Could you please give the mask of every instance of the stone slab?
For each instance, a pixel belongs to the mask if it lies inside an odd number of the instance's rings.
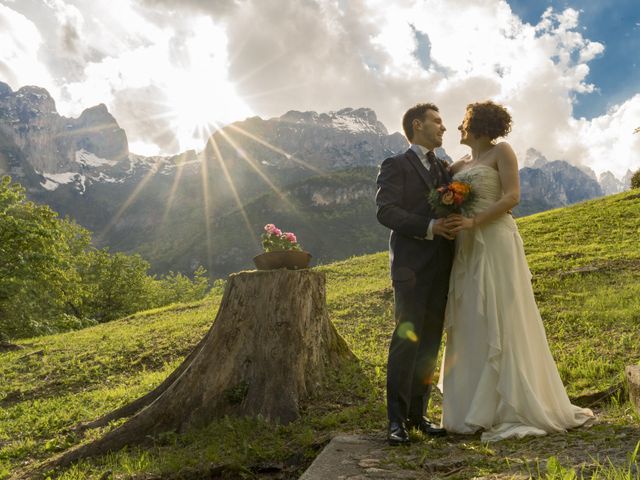
[[[415,480],[420,478],[420,472],[413,470],[398,470],[391,465],[386,465],[385,460],[389,454],[389,448],[384,439],[371,436],[341,435],[333,438],[298,480],[369,480],[373,479],[386,480]]]

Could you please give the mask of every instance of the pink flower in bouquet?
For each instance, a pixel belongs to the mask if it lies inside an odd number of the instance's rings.
[[[290,232],[287,232],[282,236],[291,243],[296,243],[297,241],[297,239],[294,233]]]

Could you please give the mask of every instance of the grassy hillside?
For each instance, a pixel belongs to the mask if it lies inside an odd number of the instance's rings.
[[[640,193],[629,192],[518,220],[532,271],[534,286],[553,354],[570,395],[580,403],[593,405],[601,420],[598,425],[566,434],[502,442],[487,448],[476,436],[418,440],[410,448],[392,450],[388,461],[419,470],[427,459],[460,456],[463,467],[447,478],[468,478],[485,475],[528,475],[545,466],[545,459],[555,455],[565,467],[582,466],[588,475],[609,458],[623,479],[622,469],[640,437],[640,419],[632,410],[620,388],[624,365],[640,362]],[[165,434],[143,448],[136,447],[75,465],[63,473],[61,479],[110,478],[102,474],[110,470],[115,478],[169,478],[297,478],[334,432],[365,432],[381,435],[385,427],[384,386],[386,353],[393,324],[392,297],[385,251],[319,267],[328,276],[327,295],[331,318],[360,361],[361,372],[341,372],[328,393],[306,405],[304,418],[288,426],[275,427],[261,420],[226,418],[214,422],[206,428],[184,434]],[[25,350],[0,354],[0,478],[7,477],[12,469],[84,441],[67,428],[80,421],[90,420],[148,391],[169,374],[209,327],[220,301],[222,290],[217,288],[205,302],[140,313],[121,320],[71,333],[22,341]],[[551,478],[563,478],[561,468],[549,468]],[[598,393],[612,389],[614,393],[602,402]],[[89,431],[87,438],[98,437],[103,431]],[[439,413],[439,397],[433,403],[436,418]]]

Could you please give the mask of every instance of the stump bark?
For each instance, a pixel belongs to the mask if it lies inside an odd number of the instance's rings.
[[[632,366],[627,366],[625,369],[625,374],[627,381],[630,401],[636,412],[640,415],[640,365],[634,365]]]
[[[114,419],[132,415],[126,422],[95,441],[67,451],[36,468],[40,472],[67,465],[75,460],[112,451],[165,431],[183,431],[191,427],[205,425],[214,418],[230,414],[263,417],[275,422],[287,423],[299,417],[299,407],[310,395],[321,389],[327,374],[355,358],[330,321],[326,306],[324,274],[311,270],[274,270],[242,272],[230,276],[215,320],[209,331],[178,368],[156,389],[137,400],[81,427],[91,428],[103,425]]]

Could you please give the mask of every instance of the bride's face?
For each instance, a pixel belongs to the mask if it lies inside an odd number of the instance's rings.
[[[468,109],[462,122],[458,127],[461,135],[460,142],[462,144],[469,145],[469,140],[472,140],[472,135],[468,131],[468,126],[471,115],[470,109],[469,111]]]

